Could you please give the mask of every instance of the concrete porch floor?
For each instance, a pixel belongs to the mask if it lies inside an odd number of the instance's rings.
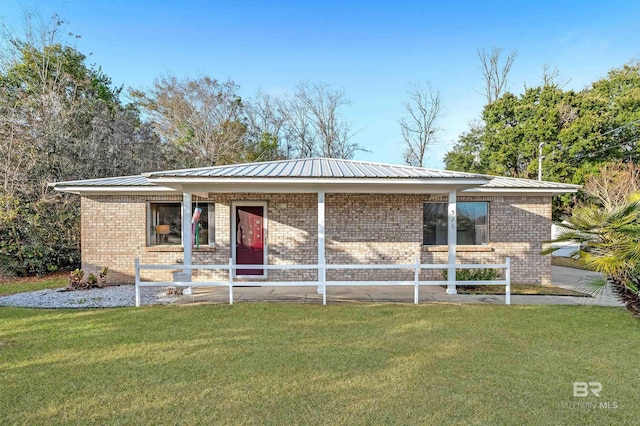
[[[372,303],[382,302],[413,303],[413,286],[332,286],[327,288],[327,304],[338,303]],[[322,296],[317,294],[316,287],[234,287],[234,303],[251,302],[286,301],[322,304]],[[511,295],[511,304],[557,304],[580,305],[623,306],[610,294],[605,293],[597,297]],[[472,303],[505,304],[504,295],[447,295],[444,288],[437,286],[424,286],[420,288],[419,303]],[[193,288],[193,294],[177,297],[173,303],[178,304],[207,303],[229,303],[228,289],[223,287],[213,288],[201,288]],[[579,291],[587,278],[593,273],[574,269],[554,266],[552,270],[552,280],[554,285]]]

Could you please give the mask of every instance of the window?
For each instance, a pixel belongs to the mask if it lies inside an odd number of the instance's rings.
[[[149,240],[149,245],[182,245],[182,203],[149,203],[149,221],[150,225]],[[193,238],[194,246],[198,247],[202,245],[210,245],[214,243],[214,204],[210,203],[194,203],[192,213],[197,208],[202,209]]]
[[[151,223],[151,233],[149,243],[151,245],[182,245],[181,230],[181,203],[150,203]]]
[[[483,245],[488,244],[488,202],[462,202],[458,203],[457,220],[457,244],[462,245]]]
[[[448,235],[447,232],[447,203],[425,203],[423,211],[423,245],[438,245],[447,244]]]
[[[457,202],[457,245],[484,245],[488,244],[488,202]],[[424,203],[423,216],[423,245],[446,245],[448,242],[448,230],[447,223],[448,219],[447,210],[447,203],[438,202]]]

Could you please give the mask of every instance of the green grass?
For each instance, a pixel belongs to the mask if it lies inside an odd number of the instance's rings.
[[[552,256],[551,261],[552,265],[557,266],[567,267],[577,269],[592,271],[593,269],[583,263],[579,260],[571,258],[558,256]]]
[[[640,365],[635,361],[640,350],[640,322],[621,309],[584,306],[414,305],[339,304],[323,306],[287,303],[175,306],[89,310],[36,310],[0,307],[0,415],[2,424],[462,424],[634,424],[639,417],[638,392]],[[572,398],[573,381],[599,381],[604,386],[600,397]],[[616,402],[618,409],[566,407],[562,403],[585,402]]]
[[[24,292],[29,292],[38,290],[60,288],[67,286],[69,282],[67,274],[56,274],[55,276],[43,277],[15,278],[0,280],[0,296],[4,296]]]
[[[545,286],[533,284],[511,284],[511,295],[547,295],[566,296],[591,297],[591,295],[573,290],[555,286]],[[481,285],[476,286],[458,286],[457,290],[459,294],[505,294],[505,286]]]

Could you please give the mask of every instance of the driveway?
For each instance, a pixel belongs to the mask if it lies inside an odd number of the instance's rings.
[[[591,290],[589,286],[590,280],[601,274],[595,272],[572,268],[557,266],[552,266],[552,283],[556,286],[582,292],[588,292]],[[582,304],[593,304],[607,306],[623,306],[607,288],[597,294],[592,298],[576,298],[579,299],[587,299],[588,303]]]
[[[584,286],[590,279],[599,275],[599,274],[595,272],[572,268],[559,266],[552,266],[552,281],[554,285],[565,288],[574,289],[577,287]]]

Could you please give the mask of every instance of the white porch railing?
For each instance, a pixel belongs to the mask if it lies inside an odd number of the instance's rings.
[[[234,265],[232,258],[227,265],[146,265],[140,264],[139,259],[135,260],[135,305],[140,307],[140,287],[164,287],[168,286],[189,287],[228,287],[229,293],[229,304],[233,304],[233,289],[235,284],[245,287],[278,286],[313,286],[322,288],[322,302],[325,306],[327,302],[327,295],[326,288],[330,286],[414,286],[414,303],[419,304],[419,286],[454,285],[505,285],[505,304],[510,305],[511,275],[510,257],[506,257],[504,264],[420,264],[418,259],[412,264],[329,264],[321,265],[317,264],[295,265]],[[414,279],[409,281],[344,281],[332,280],[321,281],[321,277],[326,276],[325,271],[332,269],[409,269],[414,271]],[[194,270],[229,270],[229,278],[225,281],[208,281],[170,282],[140,281],[140,270],[165,270],[167,269]],[[248,269],[246,268],[273,270],[281,269],[286,270],[314,269],[318,271],[319,280],[311,281],[235,281],[232,271],[238,269]],[[422,281],[418,279],[421,269],[451,269],[487,269],[492,268],[505,270],[505,280],[466,281],[432,280]]]

